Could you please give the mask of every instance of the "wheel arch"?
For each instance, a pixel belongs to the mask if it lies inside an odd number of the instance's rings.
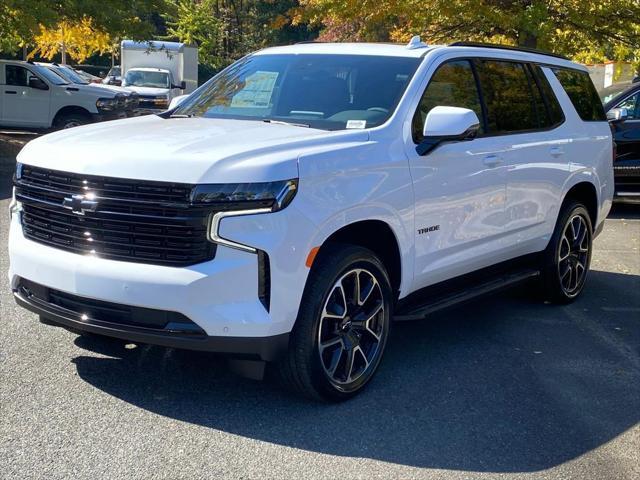
[[[326,238],[317,251],[317,255],[321,255],[328,245],[334,243],[342,243],[356,245],[366,248],[374,252],[380,258],[388,272],[394,294],[397,300],[402,284],[402,259],[399,241],[392,227],[386,221],[374,219],[366,219],[353,222],[341,227]]]
[[[594,183],[584,178],[581,178],[570,186],[565,193],[560,211],[568,201],[573,200],[578,201],[584,204],[588,211],[593,228],[595,229],[599,221],[599,204],[598,189]]]
[[[74,114],[79,114],[91,118],[91,113],[85,108],[80,106],[74,105],[68,105],[59,109],[56,113],[53,118],[52,124],[55,125],[58,119],[65,115]]]

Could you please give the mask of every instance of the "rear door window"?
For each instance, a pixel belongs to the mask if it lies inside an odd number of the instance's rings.
[[[516,62],[478,59],[477,68],[482,93],[486,107],[487,133],[491,135],[515,133],[539,129],[537,109],[531,86],[532,80],[525,64]]]
[[[556,96],[545,75],[541,67],[537,65],[530,65],[533,76],[533,80],[532,87],[536,109],[538,113],[539,128],[544,129],[552,128],[564,122],[565,119],[563,111]]]
[[[559,81],[569,97],[580,118],[584,121],[606,121],[606,117],[603,106],[595,88],[587,72],[564,68],[554,68],[553,71]]]
[[[30,76],[30,72],[25,68],[20,66],[12,65],[6,65],[5,68],[6,81],[6,85],[28,87],[28,77]]]

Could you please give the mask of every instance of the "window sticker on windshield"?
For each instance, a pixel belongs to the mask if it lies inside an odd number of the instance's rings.
[[[362,129],[366,128],[366,120],[348,120],[346,124],[346,129]]]
[[[279,72],[261,71],[258,71],[246,77],[244,88],[234,96],[231,102],[231,107],[242,108],[268,108],[270,103],[271,98]]]

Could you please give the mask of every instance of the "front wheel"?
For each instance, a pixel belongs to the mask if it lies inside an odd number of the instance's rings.
[[[331,401],[340,401],[353,397],[367,385],[378,368],[389,335],[392,304],[392,292],[388,275],[384,266],[377,256],[369,250],[358,246],[336,244],[326,246],[316,260],[309,277],[296,324],[292,332],[288,354],[278,366],[281,377],[288,387],[313,398]]]
[[[593,229],[589,214],[585,206],[578,202],[572,201],[563,208],[560,214],[555,231],[548,247],[544,254],[544,266],[541,277],[541,285],[546,298],[556,303],[569,303],[575,300],[583,290],[590,265],[592,251]]]
[[[80,113],[70,113],[68,114],[61,115],[54,121],[54,129],[58,130],[67,129],[87,124],[91,122],[91,118],[87,115]]]

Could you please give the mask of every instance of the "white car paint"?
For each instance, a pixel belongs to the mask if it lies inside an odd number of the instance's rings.
[[[180,95],[178,96],[173,98],[170,103],[168,109],[169,110],[171,110],[175,108],[181,104],[189,95]]]
[[[426,286],[491,265],[544,249],[549,242],[564,196],[571,186],[584,181],[596,187],[599,227],[610,209],[613,189],[611,132],[606,122],[583,123],[549,68],[543,69],[567,117],[561,126],[551,131],[480,137],[471,141],[444,144],[426,156],[418,156],[411,134],[411,122],[420,97],[433,73],[445,61],[456,58],[484,57],[530,61],[585,70],[569,61],[537,54],[472,47],[436,47],[409,49],[400,46],[357,44],[306,44],[264,49],[256,55],[285,53],[340,54],[425,57],[394,112],[382,126],[359,130],[326,131],[252,121],[194,118],[141,117],[54,133],[30,142],[19,155],[19,163],[84,174],[134,179],[192,183],[264,182],[299,178],[298,193],[289,206],[279,212],[224,218],[220,227],[221,237],[265,251],[271,260],[271,309],[267,312],[257,299],[256,255],[219,245],[214,260],[182,269],[82,257],[34,243],[23,236],[18,216],[13,217],[10,238],[10,278],[14,286],[20,276],[66,292],[106,301],[174,311],[187,315],[210,335],[225,337],[263,337],[292,331],[309,271],[305,261],[310,252],[343,226],[367,219],[386,223],[395,234],[401,257],[400,299]],[[437,225],[437,229],[419,235],[418,229]]]
[[[92,85],[78,85],[74,84],[56,85],[47,80],[47,78],[39,74],[32,64],[27,62],[0,60],[0,125],[7,127],[48,128],[52,127],[54,121],[61,110],[66,107],[74,107],[82,109],[87,115],[96,115],[100,113],[96,106],[96,101],[101,98],[115,98],[117,92]],[[48,85],[48,90],[39,90],[26,86],[14,86],[6,84],[5,65],[15,65],[25,68]]]

